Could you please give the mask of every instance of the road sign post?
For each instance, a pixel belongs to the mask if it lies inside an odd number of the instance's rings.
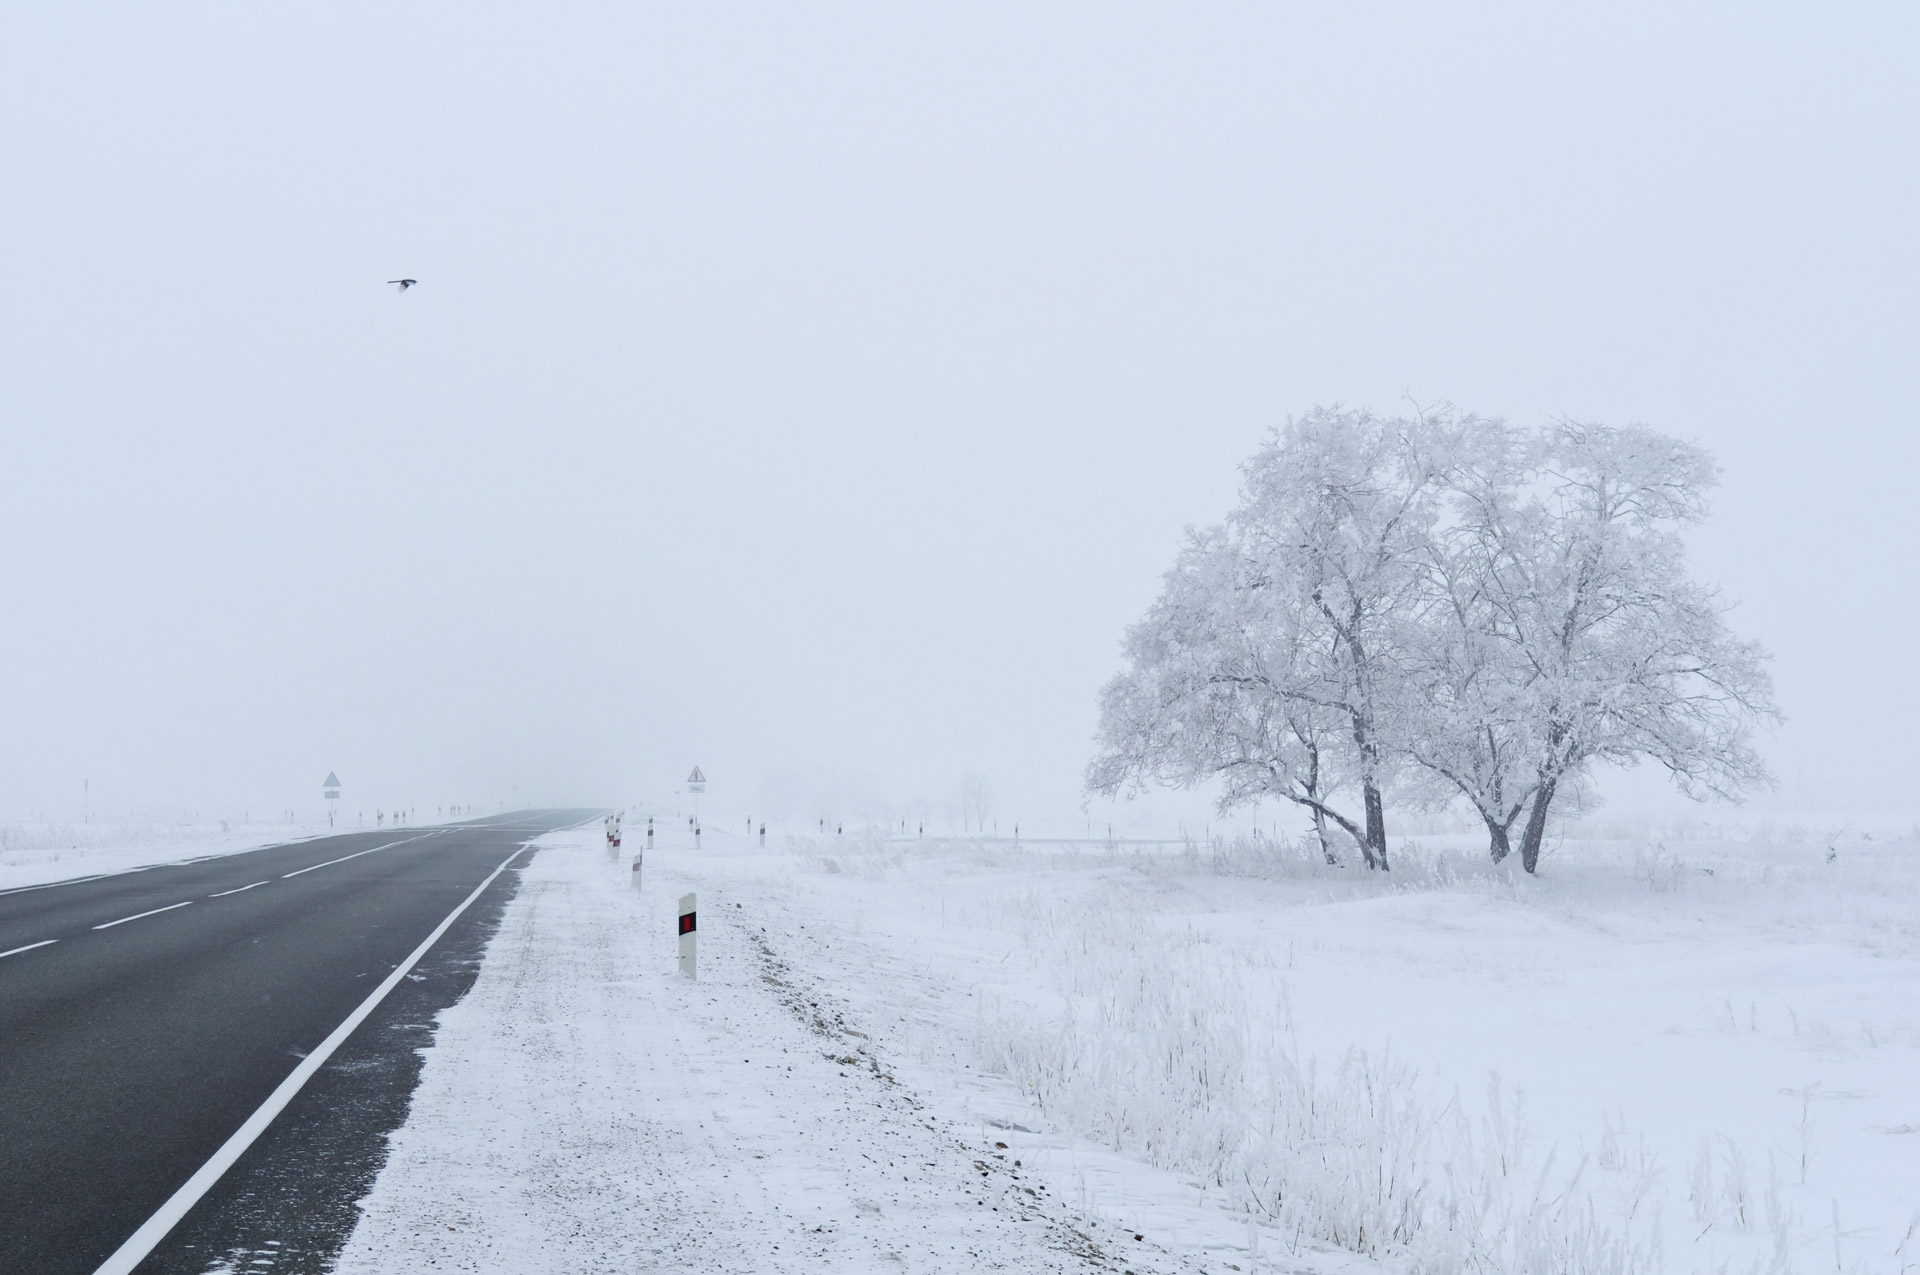
[[[323,785],[323,795],[328,805],[328,818],[330,827],[334,825],[335,817],[335,811],[340,792],[341,785],[335,772],[330,771]]]
[[[691,979],[697,979],[697,926],[696,893],[689,893],[680,898],[678,912],[678,936],[679,944],[678,961],[679,973]]]
[[[689,776],[687,782],[687,791],[694,796],[694,824],[698,828],[699,820],[699,795],[705,792],[706,780],[700,767],[696,765]]]

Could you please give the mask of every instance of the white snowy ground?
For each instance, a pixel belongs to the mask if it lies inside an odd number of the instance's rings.
[[[1227,1268],[1182,1262],[1113,1223],[1080,1224],[1055,1175],[1033,1171],[1026,1135],[959,1120],[966,1106],[902,1081],[862,1027],[859,1011],[788,960],[804,914],[768,906],[758,891],[720,889],[689,855],[660,855],[639,892],[604,855],[598,828],[543,837],[468,997],[444,1013],[411,1110],[336,1270],[383,1274],[398,1270],[582,1273],[648,1271],[778,1272],[1127,1270],[1153,1272]],[[676,975],[676,899],[700,887],[700,974],[696,983]]]
[[[152,823],[97,821],[90,823],[0,823],[0,890],[16,889],[84,877],[104,875],[248,850],[304,838],[329,835],[323,823]]]
[[[1197,856],[838,839],[766,850],[708,828],[704,850],[663,845],[637,895],[587,831],[546,839],[467,999],[445,1014],[412,1109],[339,1267],[344,1271],[949,1270],[1920,1271],[1920,847],[1851,840],[1830,863],[1824,845],[1582,843],[1563,846],[1538,881],[1486,867],[1474,849],[1405,849],[1391,882],[1258,845]],[[673,901],[695,887],[701,896],[702,981],[674,978]]]

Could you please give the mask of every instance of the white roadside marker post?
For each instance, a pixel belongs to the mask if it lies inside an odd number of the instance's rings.
[[[678,931],[679,939],[679,972],[690,979],[697,979],[696,967],[697,957],[696,893],[690,893],[681,897],[679,904]]]
[[[643,852],[637,851],[630,868],[630,884],[633,889],[638,890],[642,888],[642,882]]]

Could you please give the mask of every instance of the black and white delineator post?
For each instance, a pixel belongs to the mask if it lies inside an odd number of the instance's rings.
[[[642,852],[636,852],[630,868],[630,884],[632,888],[637,890],[642,888],[642,871],[644,855]]]
[[[696,979],[697,947],[696,893],[690,893],[681,897],[678,910],[679,972],[690,979]]]

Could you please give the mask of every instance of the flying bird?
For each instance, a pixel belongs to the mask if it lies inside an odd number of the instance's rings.
[[[409,288],[417,284],[418,280],[410,278],[402,278],[404,279],[390,280],[386,282],[398,285],[398,291],[403,293]]]

